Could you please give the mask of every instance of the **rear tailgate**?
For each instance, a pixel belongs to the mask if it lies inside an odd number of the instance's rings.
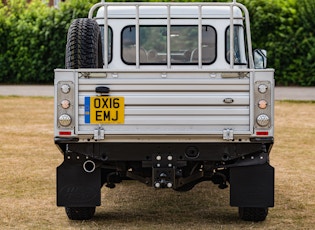
[[[100,128],[104,130],[105,136],[116,135],[222,135],[224,129],[229,129],[233,130],[234,134],[245,135],[250,135],[250,81],[247,77],[242,79],[228,78],[211,79],[208,73],[180,73],[168,73],[167,77],[161,78],[161,74],[156,74],[148,72],[142,72],[135,75],[126,73],[106,74],[106,77],[80,77],[82,73],[76,73],[79,75],[76,84],[78,98],[77,107],[77,115],[76,133],[80,135],[93,135],[95,131]],[[108,96],[123,98],[124,102],[124,116],[123,121],[118,124],[106,124],[106,122],[99,122],[103,124],[93,124],[85,118],[89,112],[96,112],[87,103],[90,99],[96,96],[101,96],[95,89],[100,86],[107,87],[110,93],[102,95]]]

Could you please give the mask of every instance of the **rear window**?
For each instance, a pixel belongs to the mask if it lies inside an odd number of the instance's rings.
[[[108,62],[109,64],[112,60],[112,51],[113,43],[112,45],[113,39],[113,35],[111,27],[108,27]],[[102,25],[100,25],[101,35],[102,46],[103,56],[104,54],[104,26]]]
[[[198,26],[180,26],[171,26],[170,38],[171,62],[173,64],[189,64],[198,65]],[[140,26],[139,52],[140,58],[140,64],[159,64],[163,65],[167,64],[167,26],[145,26]],[[136,45],[135,26],[126,26],[121,33],[121,41],[122,51],[121,56],[124,63],[131,65],[136,65]],[[216,58],[216,32],[214,28],[210,26],[202,26],[202,64],[210,64],[214,62]]]
[[[247,63],[246,56],[245,39],[245,35],[243,26],[239,25],[234,25],[234,64],[239,65],[246,65]],[[230,28],[229,26],[226,30],[226,37],[225,48],[226,60],[229,64],[230,62]]]

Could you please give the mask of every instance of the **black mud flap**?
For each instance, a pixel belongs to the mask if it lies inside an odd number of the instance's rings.
[[[261,164],[263,165],[258,165],[242,167],[230,168],[230,205],[238,207],[274,207],[274,168],[268,164]]]
[[[93,172],[89,173],[85,172],[81,164],[74,163],[69,161],[64,161],[57,169],[57,206],[74,207],[93,207],[101,205],[101,168],[96,168]]]

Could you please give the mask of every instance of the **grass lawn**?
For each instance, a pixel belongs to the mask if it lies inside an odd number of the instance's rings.
[[[56,168],[64,158],[53,143],[53,98],[27,97],[0,97],[1,112],[0,110],[0,183],[0,229],[160,229],[275,229],[313,229],[315,224],[315,152],[314,148],[315,130],[314,114],[315,110],[315,103],[305,102],[276,102],[275,107],[276,117],[275,144],[271,154],[271,163],[276,169],[275,207],[270,209],[266,221],[259,223],[243,222],[237,218],[237,208],[229,207],[229,189],[221,190],[210,182],[203,182],[187,193],[178,193],[171,190],[155,190],[138,182],[132,181],[124,182],[111,190],[107,188],[102,188],[102,206],[97,208],[95,218],[89,221],[78,222],[68,220],[63,208],[56,207],[56,184],[55,180]]]

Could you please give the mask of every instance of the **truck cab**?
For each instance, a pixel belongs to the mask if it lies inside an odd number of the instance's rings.
[[[244,220],[255,221],[265,220],[269,208],[274,206],[274,169],[269,162],[269,156],[274,140],[274,69],[266,68],[266,50],[252,50],[249,15],[245,6],[236,2],[214,3],[109,3],[103,1],[93,6],[90,10],[88,18],[74,19],[68,31],[66,53],[66,69],[55,69],[55,143],[65,158],[63,162],[57,169],[57,205],[65,207],[69,219],[91,219],[97,206],[101,205],[101,189],[104,185],[110,188],[125,180],[136,180],[156,189],[172,189],[183,192],[188,191],[201,181],[213,181],[221,190],[230,187],[230,205],[239,207],[239,217]]]

